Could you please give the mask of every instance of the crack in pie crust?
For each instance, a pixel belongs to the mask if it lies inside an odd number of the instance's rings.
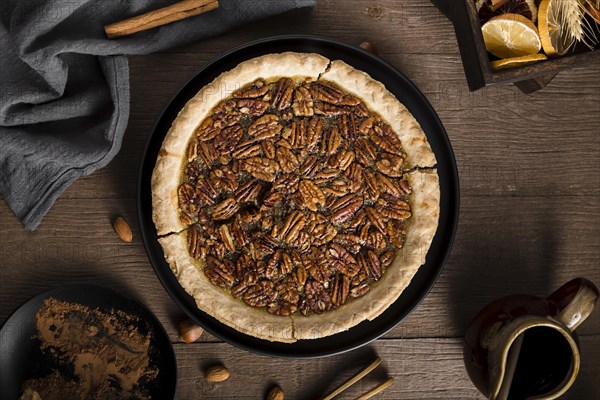
[[[380,82],[340,61],[331,61],[319,55],[303,53],[268,54],[245,62],[215,79],[190,100],[176,118],[161,147],[152,178],[153,218],[167,261],[183,288],[194,298],[199,308],[236,330],[263,339],[284,342],[325,337],[348,329],[359,323],[377,317],[400,296],[424,260],[438,225],[440,193],[434,155],[418,122]]]

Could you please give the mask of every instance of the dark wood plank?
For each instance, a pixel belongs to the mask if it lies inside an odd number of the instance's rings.
[[[388,375],[395,379],[394,384],[376,398],[379,399],[409,400],[420,399],[436,400],[447,399],[485,399],[471,383],[464,369],[461,341],[456,339],[398,339],[394,340],[379,340],[371,345],[353,352],[332,357],[313,360],[300,360],[278,359],[251,354],[224,344],[211,344],[175,345],[179,374],[177,398],[183,400],[202,399],[262,399],[273,384],[278,384],[286,393],[286,399],[304,400],[321,398],[367,365],[377,356],[383,359],[383,364],[341,395],[339,400],[355,398],[385,380]],[[580,376],[565,397],[580,400],[594,400],[600,396],[600,389],[595,382],[600,371],[600,364],[594,360],[600,356],[599,336],[586,336],[580,338],[582,354],[582,366]],[[202,375],[202,370],[214,363],[222,363],[230,370],[231,376],[227,381],[215,384],[206,382]]]

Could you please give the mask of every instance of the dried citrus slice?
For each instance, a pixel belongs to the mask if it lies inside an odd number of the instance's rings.
[[[544,0],[539,4],[538,21],[539,33],[543,49],[548,57],[564,55],[573,45],[576,40],[573,36],[568,34],[564,27],[560,22],[563,18],[561,14],[562,7],[555,6],[557,0]]]
[[[527,18],[532,20],[535,24],[538,11],[535,0],[506,0],[498,6],[494,7],[494,2],[489,0],[476,0],[475,4],[477,9],[479,18],[481,23],[484,23],[495,16],[506,13],[514,13],[522,15]]]
[[[488,51],[499,58],[504,58],[517,57],[526,55],[537,54],[541,48],[541,44],[537,29],[532,21],[518,14],[506,13],[495,17],[491,19],[482,26],[482,31],[485,44]]]
[[[592,0],[588,0],[585,5],[587,12],[596,22],[596,23],[600,24],[600,2],[596,2],[595,6],[592,2]]]
[[[507,58],[494,61],[491,62],[492,69],[496,70],[512,68],[526,65],[534,63],[540,61],[548,59],[544,54],[538,53],[540,54],[529,55],[518,57]]]

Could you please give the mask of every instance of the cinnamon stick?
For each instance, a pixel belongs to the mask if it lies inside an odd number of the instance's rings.
[[[130,35],[134,33],[150,29],[210,11],[218,8],[218,0],[183,0],[172,5],[114,23],[104,26],[107,37],[111,39],[124,36]]]

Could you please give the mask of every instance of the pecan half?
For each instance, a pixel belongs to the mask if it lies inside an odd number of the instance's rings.
[[[202,246],[203,239],[197,228],[198,227],[191,227],[188,231],[187,237],[188,249],[191,256],[196,259],[202,258],[206,257],[206,248]]]
[[[364,241],[358,236],[350,234],[338,234],[334,237],[333,241],[348,250],[352,253],[358,253],[362,247]]]
[[[312,236],[312,243],[316,246],[320,246],[328,243],[334,239],[339,232],[330,224],[326,223],[321,223],[317,224],[311,234]]]
[[[231,218],[240,208],[240,204],[232,198],[229,198],[224,200],[215,206],[212,211],[212,218],[215,220],[223,220]]]
[[[299,116],[310,116],[314,115],[314,105],[312,97],[308,89],[304,86],[300,86],[294,93],[293,109],[294,115]]]
[[[262,140],[260,144],[262,150],[265,156],[266,157],[270,159],[274,159],[276,155],[276,148],[272,140]]]
[[[347,276],[343,274],[336,274],[335,278],[334,278],[331,290],[331,299],[333,304],[338,307],[346,303],[348,296],[350,288],[350,282]]]
[[[340,147],[342,143],[342,138],[339,132],[339,128],[337,126],[333,126],[327,133],[325,139],[321,141],[320,149],[319,150],[321,154],[334,155]]]
[[[306,146],[309,151],[318,148],[322,138],[324,123],[323,119],[320,117],[313,117],[309,122],[307,132],[307,142]]]
[[[242,247],[246,246],[249,242],[248,232],[246,230],[243,224],[240,219],[236,219],[232,225],[231,232],[233,236],[235,242],[237,246]]]
[[[252,143],[249,143],[238,146],[233,153],[233,157],[240,159],[254,157],[258,156],[262,154],[262,149],[260,145]]]
[[[219,194],[217,189],[211,180],[205,177],[201,177],[196,183],[196,194],[199,199],[207,205],[214,205]]]
[[[339,107],[332,104],[324,103],[315,103],[314,110],[315,114],[333,117],[334,116],[338,116],[347,113],[349,113],[351,109],[344,107]]]
[[[288,78],[284,78],[279,80],[276,86],[273,99],[272,101],[272,105],[279,110],[283,110],[291,105],[292,98],[294,89],[292,80]]]
[[[357,258],[359,263],[368,276],[376,281],[380,279],[382,275],[382,268],[381,261],[373,251],[368,251],[366,255],[362,254]]]
[[[326,81],[322,81],[318,83],[312,83],[310,87],[310,91],[314,99],[317,100],[328,103],[337,104],[341,101],[344,95],[341,91],[332,85],[325,82]]]
[[[278,147],[276,151],[276,155],[280,166],[280,169],[284,172],[289,173],[294,171],[298,168],[299,162],[297,156],[290,150],[284,147]]]
[[[272,186],[273,190],[281,191],[284,194],[289,195],[295,193],[298,189],[300,179],[297,176],[289,174],[283,174],[274,181]]]
[[[377,251],[377,252],[381,252],[385,250],[388,246],[386,238],[381,232],[377,230],[377,231],[368,232],[366,236],[365,242],[366,246]]]
[[[344,139],[352,141],[356,140],[359,136],[358,128],[356,125],[356,120],[354,114],[342,114],[340,118],[340,133]]]
[[[271,138],[275,136],[281,131],[283,126],[279,122],[279,116],[272,114],[266,114],[257,120],[248,127],[248,135],[252,136],[259,137],[263,139]]]
[[[404,161],[402,157],[394,155],[389,153],[386,153],[381,156],[381,159],[376,162],[375,166],[381,173],[391,177],[400,177],[403,175],[402,166]]]
[[[383,234],[385,235],[387,234],[386,227],[384,218],[375,208],[371,207],[366,207],[365,210],[367,217],[372,224]]]
[[[216,188],[226,191],[232,192],[238,189],[239,183],[235,175],[228,166],[223,166],[212,171],[209,176],[211,178],[208,180],[204,180],[203,184],[207,191],[209,190],[208,186],[213,183]],[[197,191],[198,189],[198,183],[197,185]]]
[[[252,157],[245,160],[243,169],[257,179],[270,182],[274,181],[276,177],[276,173],[279,167],[277,162],[266,158],[256,157]]]
[[[305,284],[307,277],[307,273],[306,269],[303,265],[299,265],[295,272],[295,279],[299,286],[303,286]]]
[[[247,182],[239,187],[234,194],[234,198],[236,198],[238,202],[242,203],[246,203],[255,201],[259,195],[263,187],[261,183],[255,179],[252,179]]]
[[[353,276],[357,274],[360,268],[355,258],[351,254],[338,244],[332,243],[329,248],[330,259],[334,268],[335,268],[342,273],[349,276]]]
[[[257,307],[262,307],[266,306],[270,303],[274,302],[278,296],[278,294],[274,287],[274,282],[267,280],[262,280],[251,286],[243,293],[242,298],[246,303],[252,306]]]
[[[221,225],[218,230],[220,235],[221,240],[225,246],[226,250],[230,252],[235,252],[236,250],[236,245],[233,238],[228,225]]]
[[[269,102],[257,99],[242,99],[237,101],[237,106],[242,114],[253,116],[259,116],[263,115],[270,105]]]
[[[314,175],[318,170],[319,166],[318,161],[318,157],[315,155],[308,155],[310,156],[306,157],[302,163],[299,168],[299,173],[304,176],[306,177],[310,177]]]
[[[258,79],[251,84],[241,88],[233,92],[232,96],[235,98],[256,98],[260,97],[264,95],[268,92],[270,88],[263,79]]]
[[[293,243],[299,238],[300,232],[304,227],[306,223],[306,220],[301,212],[295,211],[290,214],[285,221],[284,225],[281,229],[281,236],[285,242],[289,243]]]
[[[351,218],[357,210],[358,211],[362,206],[363,204],[363,199],[356,194],[350,194],[336,200],[331,207],[332,214],[330,219],[332,223],[337,224],[341,224]]]
[[[316,313],[321,313],[330,309],[333,304],[331,298],[329,294],[321,283],[316,281],[311,281],[306,283],[305,287],[305,291],[306,301],[311,310]]]
[[[282,303],[273,303],[268,305],[267,310],[269,313],[281,316],[287,316],[292,314],[298,309],[297,305],[284,302]]]
[[[377,150],[370,140],[367,138],[361,137],[354,142],[354,150],[356,154],[356,159],[362,164],[366,166],[377,159]]]
[[[233,274],[235,270],[235,266],[231,260],[227,260],[221,261],[214,257],[208,256],[206,259],[206,265],[204,269],[204,272],[207,277],[214,285],[228,288],[232,287],[235,282]]]
[[[192,215],[198,212],[199,208],[199,199],[195,190],[189,183],[183,183],[178,190],[178,202],[180,210],[188,215]]]
[[[195,131],[197,138],[201,141],[206,141],[211,140],[218,136],[221,132],[222,127],[215,122],[213,118],[209,117],[204,120]]]
[[[299,185],[299,192],[302,197],[304,201],[305,206],[312,211],[317,211],[321,207],[325,205],[325,196],[323,192],[319,187],[309,180],[302,180]]]
[[[211,166],[217,162],[219,155],[215,149],[211,144],[204,142],[200,142],[198,145],[198,154],[207,166]]]

